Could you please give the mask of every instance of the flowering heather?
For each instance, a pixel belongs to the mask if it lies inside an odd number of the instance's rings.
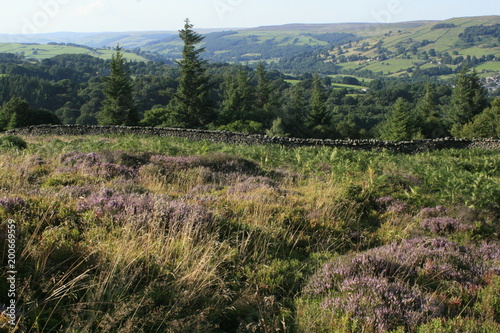
[[[67,195],[73,198],[77,198],[88,197],[92,192],[91,188],[87,186],[83,186],[69,185],[70,186],[66,186],[60,190],[60,194]]]
[[[384,206],[390,204],[395,199],[391,196],[386,196],[384,197],[380,197],[375,200],[376,203],[382,206]]]
[[[206,208],[200,205],[188,203],[180,200],[166,201],[161,200],[156,202],[154,209],[154,214],[153,218],[166,226],[189,225],[206,224],[212,220],[212,216]]]
[[[92,152],[87,154],[76,151],[64,154],[60,157],[60,161],[63,165],[72,167],[75,170],[77,170],[107,179],[109,179],[121,176],[129,178],[133,178],[136,174],[136,170],[131,167],[119,164],[106,162],[104,157],[100,154]]]
[[[83,211],[92,210],[99,217],[112,217],[113,219],[122,220],[128,217],[133,218],[145,215],[151,215],[153,204],[150,197],[146,195],[143,195],[115,192],[108,189],[105,189],[97,193],[94,193],[86,198],[78,202],[77,207],[77,211]]]
[[[241,157],[237,156],[230,155],[222,153],[218,153],[214,154],[210,154],[201,156],[200,155],[201,165],[208,168],[212,171],[218,172],[231,173],[258,174],[260,170],[259,165],[251,161]]]
[[[499,255],[499,249],[486,244],[478,248],[460,246],[443,238],[416,238],[384,246],[353,255],[339,257],[323,266],[309,281],[303,291],[305,296],[312,296],[315,300],[319,295],[323,300],[319,310],[348,315],[359,320],[362,325],[375,328],[378,333],[402,326],[409,330],[434,317],[441,315],[445,309],[434,300],[433,295],[451,283],[467,290],[484,284],[488,274],[498,268],[498,260],[492,259]],[[482,252],[491,254],[484,257]]]
[[[490,243],[484,242],[478,246],[477,251],[478,255],[485,260],[486,264],[488,264],[489,271],[493,274],[500,275],[500,243],[496,242]]]
[[[447,217],[431,217],[423,220],[420,224],[421,227],[430,231],[434,233],[439,234],[451,233],[459,231],[465,231],[474,229],[474,226],[464,224],[460,222],[453,218]]]
[[[164,225],[204,223],[211,220],[211,215],[203,206],[192,204],[177,200],[170,201],[162,197],[158,198],[147,194],[125,193],[105,189],[77,202],[77,211],[93,211],[99,217],[106,217],[121,221],[130,220],[138,222],[145,221],[156,221]]]
[[[344,279],[356,277],[376,277],[401,280],[410,283],[433,283],[438,284],[443,281],[454,281],[465,284],[480,284],[486,271],[484,261],[475,249],[460,246],[443,238],[417,238],[376,248],[353,256],[341,257],[324,265],[322,269],[311,278],[305,289],[306,294],[313,295],[323,294],[331,290],[337,290]]]
[[[445,207],[441,206],[438,206],[434,207],[426,207],[421,210],[417,215],[419,217],[427,218],[432,217],[437,217],[441,215],[442,214],[447,212],[447,210]]]
[[[257,176],[259,177],[249,177],[240,182],[228,189],[228,193],[232,194],[239,193],[243,193],[250,192],[254,190],[262,188],[275,190],[279,190],[278,184],[271,179],[267,177]]]
[[[154,164],[164,167],[167,171],[185,170],[191,168],[200,166],[201,162],[200,157],[196,156],[173,156],[159,155],[155,155],[150,157],[150,162]]]
[[[0,199],[0,207],[2,207],[6,212],[11,213],[18,209],[23,208],[26,204],[26,203],[22,198],[18,197],[12,197],[10,198],[6,198]]]
[[[402,326],[408,330],[418,325],[424,321],[438,316],[443,311],[437,301],[420,291],[418,287],[410,287],[406,284],[398,281],[392,282],[385,278],[361,277],[352,277],[344,280],[340,285],[338,292],[334,295],[326,298],[321,305],[322,309],[338,314],[348,314],[352,320],[356,319],[363,325],[375,328],[376,332],[386,332]]]
[[[408,206],[406,203],[399,200],[396,200],[387,207],[387,211],[390,212],[396,213],[400,213],[404,212],[407,208]]]
[[[407,209],[408,205],[404,202],[395,199],[391,196],[387,196],[385,197],[381,197],[376,199],[375,202],[378,206],[380,210],[387,212],[397,213],[401,213],[405,211]]]

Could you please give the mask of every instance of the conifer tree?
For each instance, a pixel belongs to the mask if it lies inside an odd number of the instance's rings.
[[[416,106],[416,111],[417,125],[419,129],[422,136],[426,138],[435,138],[441,136],[445,133],[439,114],[439,110],[438,106],[435,102],[435,95],[436,95],[434,87],[429,83],[426,86],[426,92],[424,96],[419,100]]]
[[[223,99],[221,107],[220,121],[226,124],[240,120],[256,120],[254,116],[255,102],[255,90],[251,83],[250,79],[241,66],[237,72],[236,76],[232,75],[226,76],[223,86]]]
[[[311,101],[310,104],[310,111],[306,120],[308,126],[312,127],[321,126],[326,126],[329,122],[329,117],[326,106],[326,101],[325,92],[319,76],[318,74],[315,74],[314,77]]]
[[[306,110],[308,110],[308,101],[303,88],[299,85],[295,85],[285,93],[287,94],[284,99],[284,103],[282,107],[280,118],[282,119],[283,125],[287,132],[296,137],[307,137],[308,135],[306,128],[305,122]]]
[[[122,52],[122,48],[118,45],[115,49],[117,53],[113,55],[110,66],[110,76],[103,78],[103,90],[105,95],[105,99],[103,103],[103,107],[97,116],[98,121],[100,125],[134,125],[138,123],[138,117],[137,108],[134,101],[133,94],[133,86],[127,64]]]
[[[489,108],[487,108],[481,113],[477,115],[468,123],[463,126],[460,133],[459,137],[478,138],[500,138],[500,96],[494,100]]]
[[[472,73],[468,73],[468,68],[464,66],[457,80],[456,85],[453,91],[451,101],[451,106],[449,114],[449,119],[451,122],[455,132],[459,131],[460,126],[461,126],[468,122],[476,115],[482,112],[487,107],[486,93],[474,69]]]
[[[172,113],[172,120],[176,126],[193,128],[202,127],[214,121],[214,116],[213,107],[209,97],[209,80],[206,74],[206,61],[200,58],[200,54],[205,51],[205,47],[196,49],[197,44],[203,41],[204,37],[192,30],[193,26],[187,18],[183,29],[179,31],[179,36],[184,43],[182,54],[182,60],[177,62],[180,67],[180,76],[178,88],[169,106]]]
[[[382,126],[381,134],[381,138],[385,140],[396,141],[410,140],[414,134],[414,126],[410,112],[410,106],[402,97],[398,98],[393,107],[386,120]]]
[[[266,123],[270,121],[277,113],[277,107],[276,102],[277,98],[274,93],[274,90],[267,76],[267,72],[262,62],[260,62],[257,67],[256,71],[257,77],[257,85],[256,89],[257,105],[256,104],[258,115],[262,122]]]

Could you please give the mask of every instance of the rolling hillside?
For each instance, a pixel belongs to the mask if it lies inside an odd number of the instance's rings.
[[[0,53],[11,53],[23,55],[29,59],[33,59],[40,60],[54,57],[58,55],[67,54],[86,54],[106,60],[111,58],[115,51],[110,48],[102,48],[96,49],[88,47],[80,46],[50,45],[38,44],[0,43]],[[123,55],[129,60],[136,61],[147,61],[147,59],[134,53],[127,52]]]
[[[246,62],[265,61],[275,63],[278,69],[289,71],[317,71],[331,74],[338,73],[362,75],[366,73],[388,76],[408,76],[423,75],[447,77],[455,72],[456,68],[467,62],[487,76],[500,71],[500,42],[498,34],[493,28],[500,25],[500,16],[456,18],[442,21],[418,21],[387,24],[371,23],[307,24],[293,24],[242,29],[196,29],[207,37],[201,45],[207,49],[204,55],[208,60],[216,62]],[[155,31],[150,32],[61,33],[40,35],[28,38],[31,42],[43,44],[47,42],[80,44],[87,47],[53,45],[13,44],[0,44],[0,51],[22,54],[29,58],[41,59],[65,53],[83,53],[109,59],[112,52],[107,49],[119,44],[127,49],[132,49],[138,54],[127,53],[130,60],[145,60],[139,50],[166,59],[179,58],[182,44],[175,31]],[[26,40],[26,36],[0,35],[0,41],[11,42]]]
[[[494,26],[500,23],[500,16],[481,17],[457,18],[444,21],[438,23],[434,22],[416,28],[395,30],[360,41],[355,44],[346,44],[341,47],[330,51],[327,60],[336,62],[344,69],[359,70],[369,70],[375,72],[381,72],[385,75],[401,75],[413,73],[419,69],[423,70],[431,68],[444,66],[453,69],[469,58],[479,71],[484,71],[500,72],[500,42],[497,35],[481,36],[476,40],[469,42],[464,41],[462,37],[467,28],[478,26]],[[341,61],[347,57],[346,61]]]

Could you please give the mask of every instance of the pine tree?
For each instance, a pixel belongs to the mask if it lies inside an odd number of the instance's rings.
[[[309,137],[305,125],[305,119],[306,111],[308,108],[308,102],[302,87],[297,84],[287,91],[286,91],[287,94],[284,98],[284,103],[281,112],[280,118],[282,119],[283,125],[287,132],[296,137]]]
[[[486,93],[474,69],[469,75],[467,66],[464,66],[457,80],[456,85],[452,93],[451,106],[449,114],[449,118],[455,131],[459,131],[460,126],[461,126],[468,122],[476,115],[482,112],[487,107]]]
[[[272,85],[268,78],[268,74],[262,62],[260,62],[257,67],[256,73],[257,75],[257,84],[256,91],[257,101],[256,105],[258,116],[263,123],[270,123],[272,118],[276,116],[278,107],[277,102],[277,96],[276,96]]]
[[[326,101],[325,92],[322,84],[318,74],[315,74],[313,84],[312,95],[310,105],[310,111],[306,120],[307,125],[311,127],[322,126],[328,125],[329,121],[329,115],[327,111],[326,105]]]
[[[173,96],[173,99],[169,105],[172,113],[172,118],[176,126],[193,128],[202,127],[214,121],[215,116],[212,104],[209,98],[209,81],[206,72],[206,61],[200,58],[200,54],[205,51],[205,47],[196,49],[197,44],[203,41],[204,37],[192,30],[193,26],[187,18],[183,29],[179,31],[179,36],[184,43],[182,55],[182,60],[177,62],[180,67],[180,74],[179,84],[176,92]]]
[[[487,108],[481,113],[476,116],[468,123],[463,126],[460,133],[459,137],[478,138],[500,138],[500,97],[492,101],[491,107]]]
[[[417,125],[419,130],[423,137],[428,138],[435,138],[444,135],[445,133],[439,114],[439,108],[435,102],[435,89],[429,82],[426,86],[426,92],[424,96],[419,100],[416,106],[416,111]]]
[[[385,140],[396,141],[410,140],[414,134],[414,128],[413,123],[410,112],[410,106],[404,99],[399,97],[393,106],[391,111],[382,126],[381,134],[381,138]]]
[[[241,66],[236,75],[227,75],[223,84],[223,99],[221,107],[220,121],[226,124],[240,120],[255,120],[255,90],[251,83],[250,79]]]
[[[138,117],[137,108],[134,101],[133,94],[133,86],[127,64],[126,60],[123,56],[121,47],[116,46],[116,54],[113,55],[110,66],[110,76],[103,78],[103,89],[105,96],[102,110],[98,113],[97,118],[100,125],[134,125],[138,123]]]

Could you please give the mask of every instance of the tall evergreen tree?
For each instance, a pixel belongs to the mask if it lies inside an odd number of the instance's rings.
[[[226,124],[240,120],[258,120],[254,118],[255,102],[255,90],[251,83],[251,80],[241,66],[237,72],[236,76],[230,74],[226,76],[223,85],[223,98],[221,106],[220,121]]]
[[[257,104],[256,106],[259,117],[263,123],[270,123],[271,119],[275,118],[278,112],[277,97],[274,90],[275,90],[272,85],[268,78],[268,74],[262,62],[260,62],[257,67],[256,73],[257,75],[257,84],[256,88]]]
[[[393,106],[391,111],[382,126],[381,134],[381,138],[385,140],[396,141],[411,140],[414,134],[414,123],[411,116],[410,112],[411,108],[409,104],[401,97],[397,99],[397,100]]]
[[[286,91],[287,94],[284,97],[284,103],[281,112],[280,118],[282,119],[283,125],[287,132],[296,137],[307,137],[308,135],[305,124],[306,111],[308,110],[308,101],[303,88],[296,84]]]
[[[476,116],[468,123],[463,126],[459,135],[460,137],[477,138],[500,138],[500,96],[494,100],[489,108],[487,108],[481,113]]]
[[[468,122],[476,115],[482,112],[487,107],[486,92],[479,79],[474,69],[472,73],[468,73],[468,68],[464,66],[457,80],[456,85],[453,91],[451,101],[451,107],[449,113],[449,118],[455,131],[459,131],[460,126],[461,126]]]
[[[306,120],[306,122],[310,127],[323,126],[327,125],[329,122],[329,115],[327,111],[326,104],[326,98],[324,88],[321,82],[319,75],[315,73],[313,81],[312,95],[310,103],[310,111]]]
[[[435,101],[436,97],[434,96],[436,95],[434,87],[429,83],[427,83],[426,88],[426,92],[424,96],[419,100],[416,106],[416,111],[417,125],[422,136],[426,138],[434,138],[442,136],[446,133],[444,129],[439,115],[439,108]]]
[[[180,67],[180,74],[179,84],[176,92],[173,96],[173,99],[169,105],[172,113],[172,120],[176,126],[193,128],[198,127],[202,127],[214,121],[215,117],[213,106],[209,97],[209,80],[206,71],[206,61],[200,58],[200,54],[205,51],[205,47],[196,49],[196,45],[202,41],[204,37],[192,30],[193,26],[187,18],[183,29],[179,31],[179,36],[184,43],[182,55],[182,60],[177,62]]]
[[[103,89],[105,96],[103,103],[103,107],[97,116],[98,121],[100,125],[134,125],[138,123],[138,117],[137,108],[134,101],[133,94],[133,86],[127,64],[126,60],[123,55],[121,47],[116,46],[116,54],[113,55],[110,66],[110,76],[103,78]]]

